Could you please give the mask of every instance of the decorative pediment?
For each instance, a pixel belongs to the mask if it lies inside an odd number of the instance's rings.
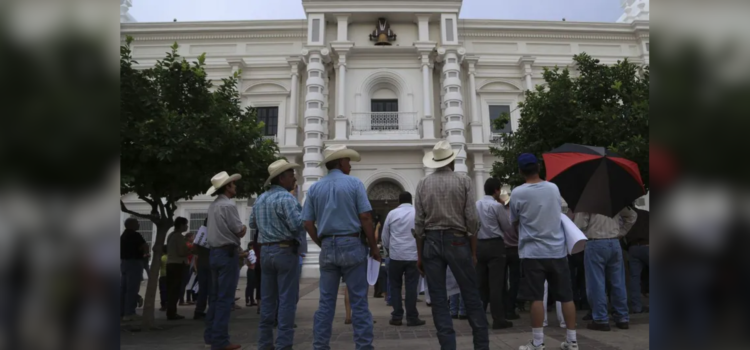
[[[520,92],[524,90],[516,83],[512,81],[504,79],[489,79],[481,84],[478,89],[479,92]]]
[[[272,81],[261,81],[251,84],[243,93],[243,95],[288,95],[289,91],[287,87],[280,83]]]

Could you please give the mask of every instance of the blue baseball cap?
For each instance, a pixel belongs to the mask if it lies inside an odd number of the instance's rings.
[[[525,167],[525,166],[538,163],[538,160],[533,154],[529,153],[523,153],[517,159],[519,167]]]

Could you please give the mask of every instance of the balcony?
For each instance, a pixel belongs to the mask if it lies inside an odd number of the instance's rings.
[[[420,139],[420,126],[418,117],[416,112],[361,112],[354,113],[351,122],[350,139],[376,140],[383,139]]]
[[[274,143],[278,143],[277,135],[268,135],[261,138],[264,140],[270,140],[274,142]]]

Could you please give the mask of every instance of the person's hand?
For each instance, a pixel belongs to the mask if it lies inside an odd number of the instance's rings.
[[[420,259],[418,259],[417,264],[417,268],[420,274],[420,275],[424,277],[424,273],[422,264],[422,260]]]
[[[239,238],[243,238],[246,235],[247,231],[247,226],[243,225],[242,228],[241,232],[240,233]]]
[[[382,262],[382,259],[380,255],[379,249],[376,248],[378,247],[371,247],[370,250],[370,255],[373,259],[379,261],[377,262]]]

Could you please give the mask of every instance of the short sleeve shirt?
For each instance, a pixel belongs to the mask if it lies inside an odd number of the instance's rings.
[[[519,222],[519,256],[523,259],[554,259],[566,257],[565,238],[561,223],[562,205],[562,199],[558,187],[552,183],[544,181],[539,183],[521,185],[513,190],[510,202],[511,216],[511,222]]]
[[[126,229],[123,233],[120,238],[121,259],[125,260],[134,259],[144,259],[144,254],[140,249],[142,245],[146,243],[146,242],[139,232],[132,230]]]
[[[361,232],[361,223],[358,215],[372,210],[363,182],[356,177],[347,175],[337,169],[332,169],[329,174],[311,186],[308,192],[303,211],[303,221],[316,221],[319,236],[323,236],[352,234]]]

